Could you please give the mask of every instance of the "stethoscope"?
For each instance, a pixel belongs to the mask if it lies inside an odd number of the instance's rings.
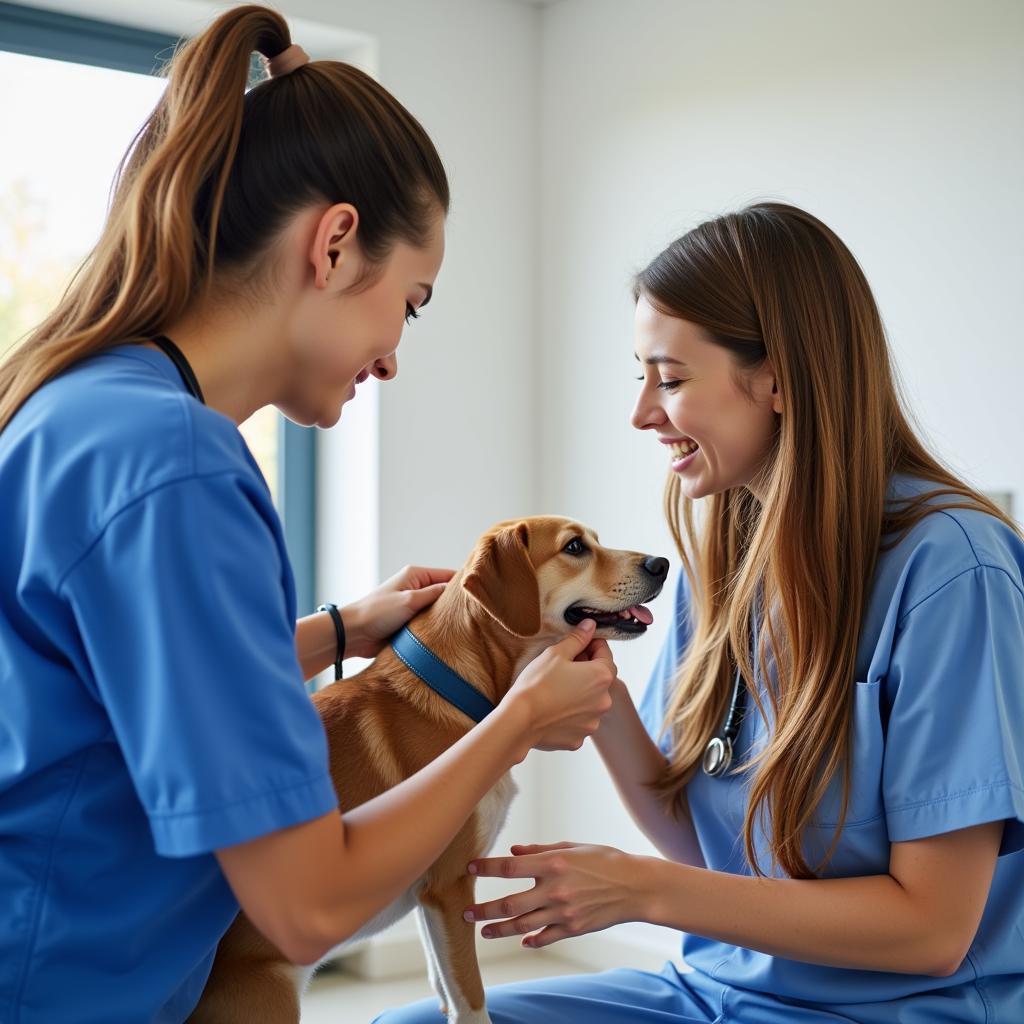
[[[725,773],[732,764],[734,753],[734,744],[739,732],[745,708],[746,686],[740,669],[737,667],[731,700],[721,730],[708,742],[703,755],[703,772],[710,777],[719,777]]]
[[[160,335],[151,339],[168,357],[176,367],[182,379],[189,394],[196,398],[200,403],[205,404],[205,400],[197,379],[188,361],[177,345],[165,336]]]

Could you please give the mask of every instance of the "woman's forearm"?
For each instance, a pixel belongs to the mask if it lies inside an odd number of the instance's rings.
[[[343,933],[348,931],[351,921],[357,925],[398,896],[438,858],[483,797],[509,769],[526,757],[531,736],[516,706],[510,706],[489,716],[431,763],[400,784],[344,815],[344,854],[333,909]]]
[[[437,859],[488,790],[527,753],[532,733],[520,709],[515,704],[501,707],[423,769],[391,789],[340,817],[337,812],[218,851],[219,862],[241,905],[255,925],[295,963],[313,963],[356,931],[409,887]]]
[[[635,873],[642,890],[643,920],[788,959],[844,968],[944,976],[955,972],[963,955],[943,929],[934,927],[925,909],[889,874],[848,878],[802,880],[752,877],[702,869],[651,858],[643,858],[643,870]]]
[[[297,620],[295,634],[296,652],[304,679],[308,680],[335,664],[337,648],[337,636],[331,616],[326,611],[305,616]],[[346,632],[346,656],[364,656],[358,648],[361,641],[361,632],[355,621],[351,607],[340,608]]]
[[[617,678],[611,690],[613,705],[594,737],[594,741],[621,798],[635,823],[662,854],[671,860],[700,867],[704,866],[704,860],[690,816],[684,805],[680,805],[678,818],[669,814],[664,804],[649,788],[649,783],[656,779],[665,765],[665,759],[644,728],[625,684]]]
[[[296,652],[304,679],[309,680],[330,666],[334,664],[337,644],[337,638],[333,623],[329,614],[324,612],[306,616],[297,620],[295,634]]]

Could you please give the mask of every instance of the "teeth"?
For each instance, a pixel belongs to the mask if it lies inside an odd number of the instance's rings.
[[[616,615],[621,619],[636,623],[640,622],[628,611],[624,609],[617,612],[612,612],[605,610],[596,609],[592,608],[580,607],[579,611],[586,615],[588,614],[592,616],[599,615]]]
[[[681,459],[691,454],[697,450],[698,446],[695,442],[689,441],[679,443],[674,443],[669,445],[670,450],[674,459]]]

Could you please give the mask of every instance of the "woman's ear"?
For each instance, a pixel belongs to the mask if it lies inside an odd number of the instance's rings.
[[[770,401],[773,412],[780,415],[783,411],[783,402],[781,390],[774,366],[767,360],[755,371],[756,375],[755,394],[764,396],[766,400]]]
[[[331,276],[343,268],[346,275],[355,278],[355,267],[349,266],[356,251],[356,242],[359,220],[359,214],[355,207],[348,203],[337,203],[325,210],[317,222],[309,252],[309,258],[314,271],[314,287],[325,288]]]
[[[539,586],[528,551],[529,528],[526,523],[519,523],[488,534],[481,541],[467,566],[462,585],[467,592],[482,606],[485,611],[507,630],[518,637],[532,636],[539,632],[541,623]]]

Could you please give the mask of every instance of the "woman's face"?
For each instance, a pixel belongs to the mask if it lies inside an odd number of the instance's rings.
[[[774,372],[767,362],[755,371],[741,371],[730,351],[710,341],[705,331],[694,323],[661,313],[641,295],[635,313],[635,353],[643,369],[642,386],[631,420],[636,429],[653,431],[661,443],[686,496],[694,500],[740,486],[749,486],[769,453],[782,409],[781,395],[774,390]]]
[[[427,244],[421,249],[403,241],[395,243],[382,268],[378,268],[369,286],[357,284],[366,268],[358,243],[357,221],[347,220],[343,209],[340,220],[328,225],[310,245],[308,267],[313,264],[313,279],[306,278],[288,324],[290,358],[281,396],[274,402],[289,418],[304,425],[333,426],[340,417],[343,405],[354,397],[357,386],[372,375],[381,380],[392,380],[397,373],[397,349],[405,326],[429,300],[444,256],[444,215],[438,212]]]

